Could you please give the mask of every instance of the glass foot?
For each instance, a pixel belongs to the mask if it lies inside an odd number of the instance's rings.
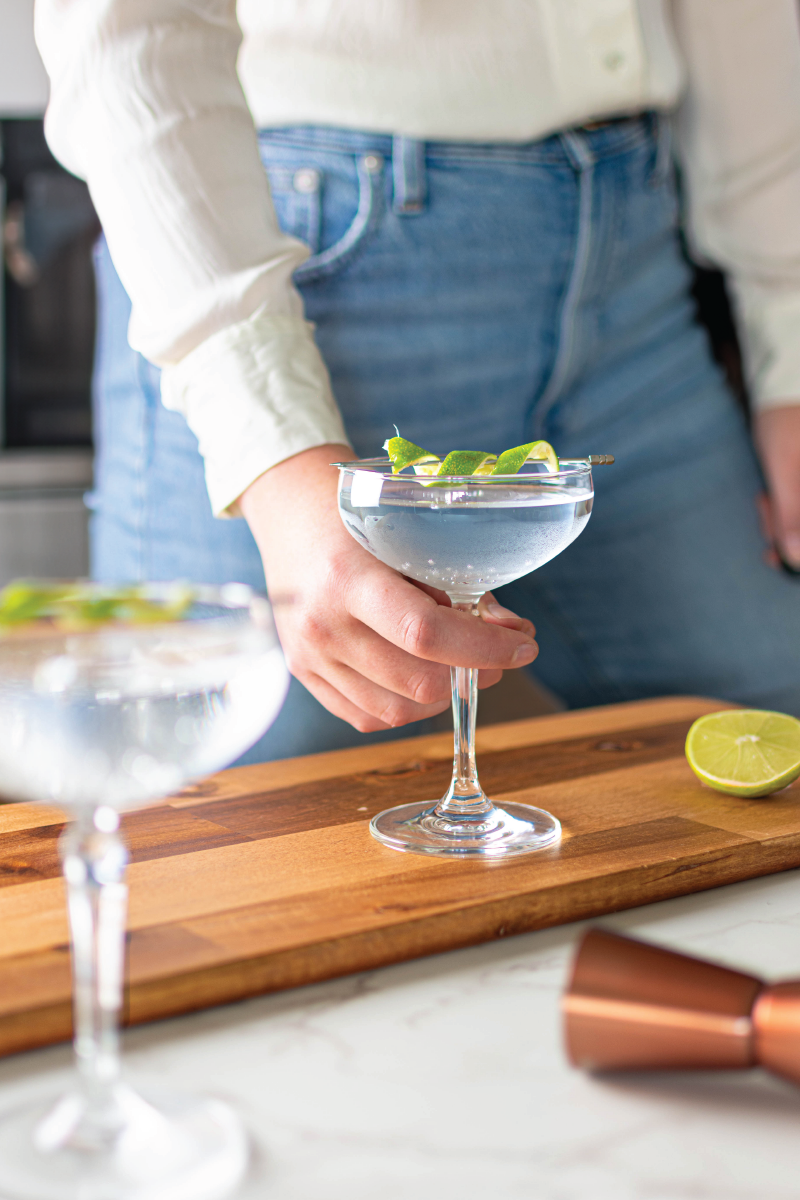
[[[5,1200],[221,1200],[229,1195],[243,1179],[248,1159],[247,1137],[234,1112],[217,1100],[149,1093],[146,1099],[122,1083],[114,1089],[114,1103],[96,1114],[91,1113],[81,1093],[68,1093],[54,1103],[41,1103],[0,1117],[0,1195]]]
[[[371,835],[385,845],[400,851],[456,857],[484,857],[496,859],[529,853],[559,843],[561,836],[561,823],[546,811],[526,805],[510,803],[501,808],[493,805],[489,811],[479,817],[440,816],[429,802],[417,802],[385,810],[374,817],[370,824]]]

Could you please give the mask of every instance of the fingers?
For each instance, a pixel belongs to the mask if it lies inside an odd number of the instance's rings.
[[[412,579],[407,576],[402,576],[406,581],[433,598],[437,603],[446,607],[452,607],[452,603],[447,593],[426,583]]]
[[[261,476],[240,501],[262,554],[271,594],[293,597],[293,604],[278,605],[275,615],[286,658],[293,673],[328,710],[364,732],[379,731],[444,712],[450,703],[449,665],[478,668],[481,688],[497,683],[504,668],[534,659],[537,651],[530,622],[490,607],[495,597],[483,598],[480,618],[452,608],[448,597],[437,589],[406,580],[367,553],[345,530],[336,507],[336,479],[328,464],[338,455],[329,446],[305,451]],[[287,509],[284,496],[291,493],[295,500]],[[274,520],[275,511],[282,511],[283,520]]]
[[[331,649],[336,660],[345,668],[419,705],[429,706],[448,702],[450,694],[450,668],[440,663],[421,660],[382,638],[373,630],[358,622],[352,621],[345,634],[340,633]]]
[[[506,628],[515,629],[526,634],[532,638],[535,636],[535,626],[527,619],[521,617],[498,603],[492,593],[488,592],[480,599],[478,606],[479,614],[483,620],[490,624],[500,625]]]
[[[419,705],[429,706],[447,702],[450,696],[450,668],[443,664],[423,660],[388,642],[372,630],[358,622],[354,622],[349,638],[338,637],[336,641],[336,655],[342,663],[385,689],[395,692]],[[479,688],[491,687],[502,678],[502,669],[490,668],[479,672]],[[530,622],[509,613],[511,627],[522,626],[532,637],[534,630]]]
[[[352,620],[348,623],[340,620],[333,630],[325,631],[312,621],[302,623],[313,631],[313,652],[296,644],[291,660],[292,672],[331,710],[364,732],[399,726],[438,715],[449,708],[451,696],[450,668],[440,663],[423,660],[388,642],[363,624]],[[479,672],[479,687],[484,689],[497,683],[503,675],[500,669],[487,669]]]
[[[765,563],[771,567],[776,568],[780,567],[780,558],[775,548],[775,540],[774,525],[769,496],[765,493],[760,493],[756,498],[757,507],[762,535],[767,544],[763,557]]]
[[[296,677],[323,706],[334,715],[347,722],[360,732],[365,733],[387,731],[390,727],[375,717],[365,712],[319,675],[311,674]]]
[[[779,476],[773,484],[769,502],[770,521],[773,534],[772,541],[783,558],[793,567],[800,567],[800,464],[798,464],[798,475],[794,477]]]
[[[769,540],[774,548],[791,567],[800,568],[800,404],[785,404],[757,413],[754,424],[754,434],[769,488],[769,497],[760,502],[760,510]],[[770,558],[777,566],[777,555],[773,553]]]
[[[449,665],[490,669],[503,669],[532,662],[538,651],[528,623],[525,630],[476,618],[471,614],[437,604],[433,598],[389,571],[379,582],[375,572],[362,572],[351,580],[347,606],[354,617],[377,632],[382,638],[416,657]]]
[[[370,688],[368,680],[339,677],[335,685],[312,672],[299,679],[318,701],[336,716],[344,720],[363,733],[385,731],[415,721],[439,715],[450,707],[450,701],[425,707],[417,705],[403,706],[401,698],[383,689]],[[502,672],[480,672],[479,688],[484,688],[493,685],[502,677]],[[363,707],[352,698],[357,695],[363,700]]]
[[[436,698],[425,702],[406,695],[404,682],[399,676],[394,678],[386,671],[375,672],[387,681],[385,685],[340,661],[329,663],[325,678],[359,709],[382,722],[386,727],[394,727],[434,716],[446,710],[450,703],[449,671],[445,668],[446,678],[440,688],[438,678],[434,679],[430,690],[437,693]],[[428,692],[427,681],[423,680],[424,694]]]
[[[326,678],[344,692],[356,706],[387,724],[393,726],[437,715],[449,706],[451,695],[450,668],[444,665],[419,659],[387,642],[365,626],[354,622],[347,638],[340,632],[334,643],[336,654],[330,657]],[[480,671],[478,687],[485,688],[498,682],[502,675],[500,670]],[[306,668],[317,674],[309,660]]]

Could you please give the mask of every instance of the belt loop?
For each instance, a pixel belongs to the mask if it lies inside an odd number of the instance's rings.
[[[580,130],[568,130],[561,133],[559,137],[568,160],[573,169],[579,173],[592,169],[596,160],[590,145],[589,138]]]
[[[422,213],[426,196],[425,143],[420,140],[396,134],[393,138],[392,157],[393,187],[393,211],[400,215],[413,215]]]
[[[658,188],[665,184],[670,178],[672,167],[672,153],[673,131],[671,114],[660,110],[654,113],[655,121],[656,155],[651,181],[651,187]]]

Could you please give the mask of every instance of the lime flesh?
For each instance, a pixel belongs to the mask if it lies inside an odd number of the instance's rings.
[[[775,712],[758,710],[728,710],[706,715],[695,721],[689,730],[685,748],[688,763],[698,778],[712,788],[738,797],[756,797],[768,795],[785,787],[800,776],[800,721],[793,717]]]

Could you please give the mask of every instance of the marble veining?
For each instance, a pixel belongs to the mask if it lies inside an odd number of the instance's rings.
[[[132,1079],[216,1093],[237,1105],[253,1134],[255,1163],[240,1200],[694,1200],[795,1200],[800,1194],[800,1089],[759,1072],[629,1075],[597,1080],[570,1069],[562,1052],[558,1002],[580,925],[569,925],[135,1029],[125,1035],[126,1064]],[[617,914],[602,924],[774,979],[800,975],[800,871],[788,873]],[[57,1047],[0,1061],[0,1107],[14,1106],[23,1095],[67,1076],[69,1052]]]

